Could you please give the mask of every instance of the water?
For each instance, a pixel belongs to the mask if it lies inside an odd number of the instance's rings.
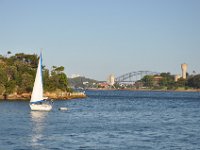
[[[190,150],[195,150],[200,149],[200,93],[192,93],[182,92],[178,93],[172,92],[145,92],[123,91],[87,91],[88,98],[84,99],[78,99],[66,101],[55,101],[53,110],[50,112],[31,112],[27,101],[0,101],[0,150],[64,150],[68,149],[79,150],[120,150],[122,149],[127,150],[131,149],[142,150],[169,150],[173,149]],[[59,111],[58,107],[68,107],[69,111]]]

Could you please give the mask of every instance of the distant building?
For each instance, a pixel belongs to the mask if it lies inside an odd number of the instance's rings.
[[[111,86],[106,82],[101,82],[103,83],[98,83],[98,87],[101,88],[109,88]]]
[[[111,75],[109,75],[107,82],[109,85],[113,86],[115,83],[115,77],[112,73]]]
[[[186,76],[188,65],[184,63],[185,64],[181,64],[182,74],[182,78],[185,79],[186,79]]]
[[[87,81],[82,83],[84,84],[83,85],[89,84],[89,82]]]
[[[182,77],[181,75],[176,75],[175,74],[174,79],[176,83],[180,78],[186,79],[187,77],[187,70],[188,66],[185,62],[184,64],[181,64],[182,73]]]

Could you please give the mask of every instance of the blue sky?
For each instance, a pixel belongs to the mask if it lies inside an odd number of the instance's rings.
[[[44,64],[50,69],[51,66],[64,66],[68,77],[72,74],[78,74],[99,80],[106,80],[109,74],[113,74],[119,76],[125,73],[134,71],[145,70],[161,72],[170,72],[173,74],[181,74],[180,63],[187,63],[189,68],[188,72],[190,73],[194,70],[198,73],[200,73],[200,1],[198,0],[33,0],[0,0],[0,54],[5,54],[10,50],[13,54],[21,52],[33,54],[34,53],[39,54],[41,47],[43,51]]]

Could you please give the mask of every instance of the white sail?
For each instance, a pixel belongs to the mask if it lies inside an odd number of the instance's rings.
[[[32,103],[40,101],[44,100],[43,99],[43,89],[42,74],[42,56],[40,53],[39,63],[38,61],[38,66],[35,79],[34,85],[32,93],[30,102]]]

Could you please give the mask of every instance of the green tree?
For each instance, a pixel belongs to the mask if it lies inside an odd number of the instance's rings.
[[[161,73],[160,75],[162,78],[159,83],[159,85],[163,87],[167,87],[167,89],[172,89],[176,87],[175,85],[174,76],[172,75],[168,72],[169,73]]]
[[[7,81],[7,83],[5,85],[5,91],[6,89],[5,94],[9,94],[13,93],[15,89],[15,85],[16,85],[14,80],[9,80],[11,81]]]
[[[200,87],[200,74],[197,75],[189,77],[187,84],[190,88],[191,87],[199,89]]]
[[[11,51],[7,51],[7,55],[8,57],[11,53]]]
[[[15,66],[6,66],[5,70],[8,78],[8,80],[15,80],[17,74],[17,70]]]
[[[186,85],[187,80],[186,80],[182,78],[178,79],[178,81],[176,83],[178,87],[185,87]]]
[[[58,74],[59,81],[58,88],[64,91],[67,90],[68,85],[67,78],[66,74],[62,73]]]
[[[5,69],[4,68],[0,68],[0,83],[1,85],[5,85],[6,84],[8,79],[7,80],[7,75]]]
[[[0,95],[3,95],[5,92],[5,86],[1,84],[0,85]]]
[[[21,53],[18,53],[14,55],[9,57],[5,57],[1,55],[0,56],[0,94],[3,95],[7,96],[6,95],[16,91],[19,93],[30,92],[32,91],[35,76],[38,63],[38,56],[34,54],[33,55]],[[43,72],[43,77],[44,89],[47,91],[55,91],[53,90],[60,89],[64,91],[69,90],[70,90],[68,86],[68,80],[66,75],[64,72],[64,67],[62,66],[59,67],[53,66],[53,71],[52,69],[51,74],[50,76],[49,70],[44,67],[46,66],[42,66]],[[11,52],[6,53],[11,55]]]
[[[151,75],[147,75],[142,78],[142,82],[144,83],[144,86],[148,87],[152,87],[153,85],[153,76]]]
[[[35,78],[31,75],[27,73],[23,73],[25,74],[22,74],[22,79],[20,87],[18,89],[18,93],[29,92],[31,92],[33,87],[34,79]]]
[[[58,74],[63,72],[64,71],[64,67],[62,66],[55,68],[55,70],[57,73]]]
[[[53,68],[51,72],[51,75],[49,79],[50,83],[48,84],[49,86],[49,90],[52,90],[50,91],[57,89],[55,88],[65,91],[68,89],[68,82],[66,74],[62,71],[64,71],[64,67],[62,66],[59,67],[53,66]]]

